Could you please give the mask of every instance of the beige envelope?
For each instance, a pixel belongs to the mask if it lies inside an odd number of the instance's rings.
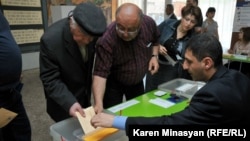
[[[0,108],[0,118],[1,116],[0,121],[0,128],[4,127],[5,126],[12,120],[17,116],[17,113],[15,113],[4,108]]]
[[[84,134],[86,134],[90,132],[95,130],[96,128],[93,127],[90,122],[91,119],[95,114],[94,108],[91,106],[89,107],[85,109],[84,108],[85,116],[86,117],[82,117],[79,112],[76,112],[76,113],[78,120],[79,121],[84,132]]]

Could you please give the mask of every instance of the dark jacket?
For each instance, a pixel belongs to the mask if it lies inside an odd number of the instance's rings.
[[[91,89],[92,79],[92,71],[94,55],[94,41],[88,45],[88,62],[84,63],[79,49],[76,43],[73,39],[70,30],[69,26],[68,19],[64,19],[52,25],[48,29],[41,38],[40,63],[40,77],[43,83],[45,95],[47,100],[47,111],[52,118],[57,121],[62,120],[69,117],[69,110],[72,105],[77,101],[85,108],[90,106]]]
[[[195,94],[191,100],[189,106],[184,110],[174,114],[167,116],[147,118],[141,117],[129,117],[126,122],[126,129],[128,129],[128,125],[136,124],[137,125],[146,124],[157,125],[223,125],[242,124],[242,125],[250,123],[250,93],[250,80],[245,76],[239,72],[233,70],[229,70],[224,67],[220,67],[210,80],[198,91]]]
[[[1,23],[0,28],[0,73],[0,95],[1,93],[1,92],[16,88],[20,83],[20,77],[22,70],[22,62],[21,53],[20,49],[15,40],[11,32],[10,27],[8,22],[1,11],[0,12],[0,19]]]
[[[174,13],[168,18],[171,19],[176,19],[177,21],[177,18],[175,14]]]

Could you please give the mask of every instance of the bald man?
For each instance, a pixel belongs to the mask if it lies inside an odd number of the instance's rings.
[[[96,50],[96,57],[94,69],[93,74],[93,84],[92,88],[94,97],[94,107],[97,114],[105,109],[120,103],[123,101],[123,97],[125,96],[126,100],[131,99],[140,95],[144,93],[143,79],[148,70],[153,74],[156,73],[159,67],[158,60],[158,42],[157,42],[159,35],[156,24],[153,19],[148,16],[143,14],[139,7],[131,3],[126,3],[117,8],[116,14],[116,20],[109,25],[106,31],[102,37],[97,41]]]

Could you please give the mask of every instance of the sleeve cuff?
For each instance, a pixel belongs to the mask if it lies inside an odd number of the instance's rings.
[[[116,128],[120,129],[125,130],[125,126],[127,118],[128,117],[122,116],[115,116],[113,124],[113,127]]]

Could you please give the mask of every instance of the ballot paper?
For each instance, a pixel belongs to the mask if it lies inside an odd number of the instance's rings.
[[[4,127],[5,126],[17,116],[17,113],[15,113],[4,108],[0,108],[0,118],[1,116],[0,121],[0,128]]]
[[[167,53],[165,56],[165,57],[172,66],[176,66],[175,65],[177,62],[172,59]]]
[[[173,106],[175,103],[161,98],[153,98],[155,99],[150,99],[149,102],[153,104],[157,105],[161,107],[166,108]]]
[[[160,90],[153,93],[155,94],[153,95],[158,96],[162,96],[168,93],[166,91],[162,91]]]
[[[95,129],[97,129],[92,126],[90,120],[91,122],[91,119],[95,114],[94,108],[91,106],[92,107],[87,107],[89,108],[84,109],[85,115],[85,117],[81,116],[79,112],[76,112],[76,117],[77,115],[78,120],[80,123],[83,130],[85,134],[89,133],[95,130]]]
[[[108,109],[110,111],[114,113],[115,113],[126,108],[134,105],[139,103],[139,101],[134,99],[130,100],[115,106]]]
[[[79,112],[76,112],[76,113],[78,120],[79,121],[84,132],[84,136],[81,138],[85,141],[99,141],[119,131],[117,128],[101,128],[103,127],[94,128],[91,124],[91,122],[90,122],[92,118],[95,114],[94,108],[92,106],[85,109],[84,108],[85,116],[86,117],[82,117]]]

